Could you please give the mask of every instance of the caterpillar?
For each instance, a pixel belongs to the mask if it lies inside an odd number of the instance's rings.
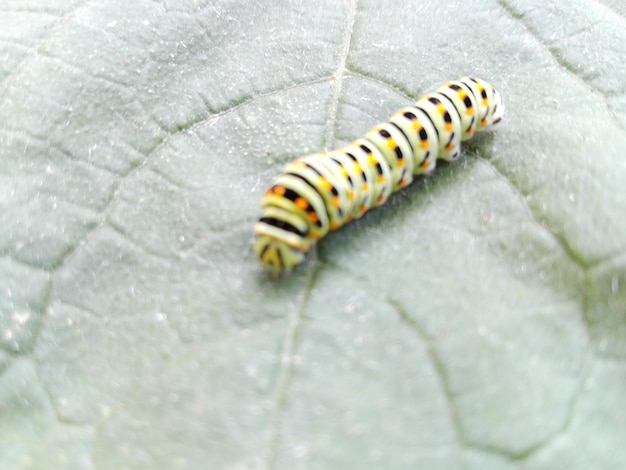
[[[445,84],[433,92],[422,96],[411,106],[401,108],[386,122],[376,125],[364,136],[341,148],[301,157],[287,165],[261,200],[262,215],[254,227],[256,238],[254,252],[266,269],[275,273],[288,272],[303,261],[315,243],[328,233],[361,216],[370,209],[384,204],[391,194],[411,183],[414,175],[427,174],[435,170],[437,159],[452,161],[459,159],[461,142],[470,139],[477,130],[486,128],[501,121],[504,111],[501,95],[488,83],[478,78],[464,77]]]

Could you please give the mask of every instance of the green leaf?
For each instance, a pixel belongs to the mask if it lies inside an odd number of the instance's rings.
[[[365,469],[622,469],[626,463],[626,217],[626,9],[620,0],[481,0],[434,2],[333,1],[120,1],[4,0],[0,13],[0,467],[4,469]],[[299,155],[345,144],[424,92],[468,73],[492,82],[504,96],[507,111],[503,124],[465,144],[462,161],[444,166],[392,197],[387,204],[321,241],[308,262],[281,279],[264,274],[250,247],[260,197],[283,165]]]

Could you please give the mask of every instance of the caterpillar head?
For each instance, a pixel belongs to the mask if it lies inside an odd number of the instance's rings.
[[[306,253],[299,247],[291,246],[283,241],[267,235],[257,236],[254,246],[254,252],[265,268],[269,271],[277,274],[290,271],[296,266],[304,261]]]
[[[276,206],[265,206],[263,215],[255,226],[256,240],[254,246],[254,253],[267,270],[274,273],[279,273],[291,271],[296,266],[304,261],[306,254],[311,248],[313,241],[307,236],[308,232],[307,223],[298,215]]]

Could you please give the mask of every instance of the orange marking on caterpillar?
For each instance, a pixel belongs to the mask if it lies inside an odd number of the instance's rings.
[[[303,210],[305,210],[309,207],[309,203],[308,202],[305,198],[301,197],[297,197],[294,201],[297,207]]]

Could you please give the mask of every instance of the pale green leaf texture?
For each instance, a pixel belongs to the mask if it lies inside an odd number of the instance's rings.
[[[152,0],[2,0],[0,12],[0,469],[314,469],[577,470],[626,468],[626,9],[621,0],[394,0]],[[250,247],[260,196],[285,163],[300,155],[345,144],[434,86],[470,73],[496,85],[508,109],[502,125],[466,143],[462,161],[440,167],[390,199],[389,203],[323,240],[305,264],[280,280],[264,274]]]

